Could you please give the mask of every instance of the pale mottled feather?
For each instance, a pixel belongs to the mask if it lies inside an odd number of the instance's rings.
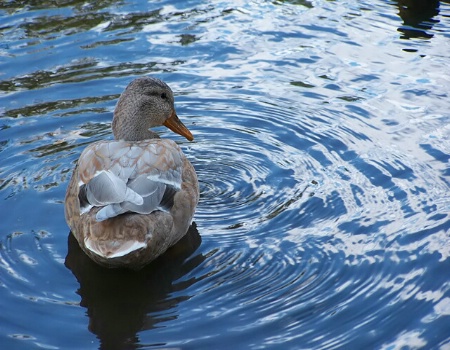
[[[115,258],[123,256],[135,250],[144,248],[147,246],[145,242],[133,241],[94,241],[89,238],[85,240],[85,247],[94,253],[99,255],[105,258]]]
[[[89,146],[82,155],[83,160],[80,164],[80,171],[82,182],[86,184],[87,206],[102,207],[95,217],[99,222],[127,212],[133,212],[141,214],[148,214],[158,209],[167,185],[172,186],[176,189],[181,189],[181,176],[183,163],[179,147],[171,140],[148,140],[134,143],[123,141],[102,141]]]
[[[108,170],[104,170],[97,173],[86,185],[86,189],[87,199],[90,205],[97,206],[102,206],[114,203],[119,203],[127,201],[131,202],[137,205],[142,205],[143,200],[142,196],[129,187],[126,182],[110,171]]]

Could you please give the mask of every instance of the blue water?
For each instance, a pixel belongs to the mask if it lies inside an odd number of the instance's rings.
[[[199,1],[1,1],[0,11],[0,349],[450,349],[450,3],[441,1]],[[94,265],[79,249],[64,220],[63,201],[70,174],[81,151],[88,143],[111,137],[110,124],[115,103],[122,90],[134,77],[151,74],[165,80],[175,92],[177,113],[196,137],[192,144],[161,127],[160,134],[179,143],[198,172],[202,196],[190,231],[178,245],[140,272],[107,270]]]

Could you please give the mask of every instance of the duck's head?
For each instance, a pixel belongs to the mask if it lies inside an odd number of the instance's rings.
[[[193,135],[179,119],[175,111],[173,93],[169,86],[159,79],[151,77],[141,77],[132,81],[121,95],[115,109],[112,127],[115,138],[130,141],[136,141],[158,137],[157,134],[149,130],[150,128],[163,125],[167,127],[171,130],[185,137],[191,142],[193,139]]]

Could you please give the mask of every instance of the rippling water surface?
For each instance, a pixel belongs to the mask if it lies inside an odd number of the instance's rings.
[[[198,1],[11,1],[0,3],[0,343],[2,349],[233,349],[311,349],[450,349],[450,98],[450,3],[442,1]],[[184,239],[166,254],[140,272],[106,270],[95,265],[81,253],[70,233],[63,216],[63,199],[72,169],[84,146],[97,140],[112,137],[110,129],[113,108],[122,89],[135,77],[150,74],[164,79],[175,91],[177,112],[196,137],[192,144],[160,128],[161,136],[176,139],[194,165],[200,181],[201,197],[192,227]]]

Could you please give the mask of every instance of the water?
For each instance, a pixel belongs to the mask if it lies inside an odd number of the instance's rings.
[[[273,1],[106,1],[74,1],[5,2],[0,3],[0,188],[1,210],[0,235],[0,343],[2,349],[230,349],[290,349],[309,348],[332,349],[450,349],[450,154],[449,73],[450,45],[449,2]],[[202,194],[192,227],[183,241],[158,260],[138,273],[102,269],[83,256],[70,234],[63,215],[63,197],[76,159],[87,144],[111,136],[110,125],[113,108],[120,92],[135,77],[150,74],[163,79],[175,90],[177,113],[195,136],[193,144],[162,128],[161,135],[177,140],[197,170]]]

